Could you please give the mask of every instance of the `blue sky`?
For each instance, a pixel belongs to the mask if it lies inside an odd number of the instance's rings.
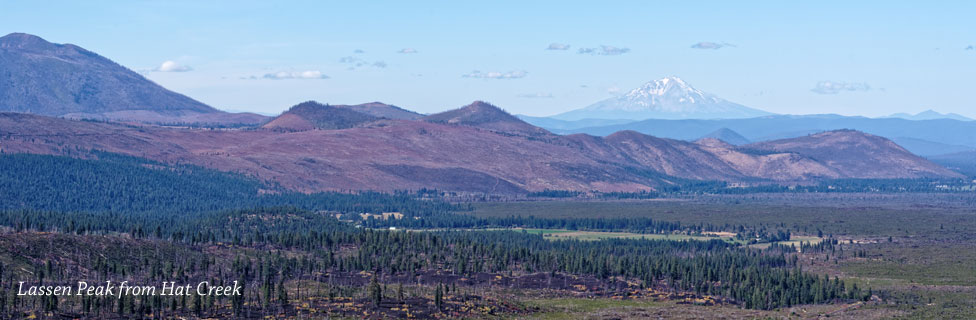
[[[56,43],[75,43],[146,75],[149,79],[220,109],[277,113],[305,99],[338,104],[380,101],[427,113],[459,107],[474,100],[487,100],[511,112],[530,115],[549,115],[579,108],[664,76],[678,76],[700,89],[744,105],[778,113],[804,114],[823,113],[876,116],[930,109],[976,117],[973,93],[976,64],[976,2],[821,1],[800,3],[796,1],[648,1],[554,2],[488,1],[475,3],[403,1],[399,2],[171,1],[6,1],[0,4],[0,33],[27,32]],[[546,50],[553,43],[568,45],[568,50]]]

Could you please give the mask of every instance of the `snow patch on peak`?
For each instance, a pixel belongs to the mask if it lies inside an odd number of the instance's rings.
[[[669,119],[687,119],[691,118],[706,119],[731,118],[746,118],[770,115],[766,112],[750,108],[730,102],[695,88],[680,78],[673,76],[648,82],[622,95],[601,101],[582,109],[572,111],[555,116],[557,119],[574,120],[589,118],[602,119],[628,119],[641,120],[650,118]]]
[[[657,80],[648,82],[641,86],[630,91],[627,96],[641,97],[658,96],[663,96],[667,95],[674,96],[685,96],[688,100],[693,102],[695,97],[699,97],[698,101],[707,94],[689,85],[681,79],[676,77],[667,77]]]

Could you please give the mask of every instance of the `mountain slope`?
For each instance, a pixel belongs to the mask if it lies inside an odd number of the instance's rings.
[[[714,138],[704,138],[695,142],[701,149],[708,152],[727,164],[738,173],[744,176],[771,181],[793,181],[797,182],[810,181],[815,181],[819,179],[834,179],[842,177],[863,178],[868,176],[845,176],[828,166],[813,159],[789,152],[759,152],[746,148],[739,148]]]
[[[852,129],[889,138],[907,138],[923,140],[951,146],[960,146],[976,148],[976,121],[961,121],[948,119],[926,120],[915,121],[896,118],[881,118],[877,119],[834,115],[779,115],[745,119],[704,120],[673,120],[651,119],[623,124],[562,130],[553,129],[554,132],[561,134],[584,133],[596,135],[608,135],[618,131],[631,130],[660,137],[685,140],[694,140],[722,128],[727,128],[752,141],[798,137],[818,132],[845,129]],[[928,145],[923,149],[913,149],[913,145],[904,145],[909,151],[927,153],[950,153],[956,151],[956,147],[946,148],[943,152],[930,149]]]
[[[343,107],[324,105],[314,101],[307,101],[294,106],[277,117],[262,126],[262,128],[290,131],[300,131],[318,129],[329,130],[350,128],[367,123],[381,119],[380,118]]]
[[[976,150],[970,151],[941,155],[930,157],[930,159],[934,162],[964,174],[975,179],[976,179]]]
[[[752,142],[744,137],[732,130],[727,128],[722,128],[717,130],[703,136],[698,139],[712,138],[717,139],[732,145],[743,145]]]
[[[194,120],[208,120],[215,123],[225,123],[233,121],[257,123],[266,118],[255,114],[232,115],[228,121],[220,115],[230,115],[185,96],[168,90],[148,80],[141,75],[95,53],[71,44],[54,44],[36,36],[20,33],[13,33],[0,38],[0,110],[76,118],[110,119],[152,122],[199,122]]]
[[[657,189],[694,180],[717,180],[749,184],[768,183],[795,184],[835,178],[886,178],[955,177],[959,175],[910,154],[886,139],[852,131],[829,132],[821,135],[736,147],[714,139],[704,139],[694,143],[654,137],[631,131],[620,132],[604,138],[580,134],[565,136],[548,135],[543,137],[509,133],[479,127],[486,124],[496,124],[505,116],[495,114],[482,121],[486,114],[462,112],[446,118],[446,123],[407,120],[385,121],[330,130],[201,130],[76,121],[17,113],[0,113],[0,150],[4,153],[27,153],[77,155],[79,150],[101,150],[141,157],[163,162],[193,164],[223,171],[239,172],[289,189],[302,191],[377,190],[385,191],[430,188],[452,191],[512,194],[549,189],[560,190],[640,191]]]
[[[689,142],[659,138],[642,134],[632,131],[621,131],[608,136],[604,140],[627,158],[641,167],[672,176],[700,180],[741,180],[747,177],[712,153],[702,149],[698,145]]]
[[[476,101],[461,108],[430,115],[423,118],[424,121],[435,123],[475,127],[503,133],[534,136],[549,135],[549,132],[541,128],[533,126],[510,114],[495,106],[483,101]]]
[[[381,118],[397,120],[414,120],[422,118],[424,115],[392,105],[385,104],[380,102],[373,102],[357,105],[337,105],[334,107],[344,108]]]
[[[963,177],[960,175],[911,153],[888,139],[852,130],[836,130],[797,138],[771,141],[746,145],[745,148],[763,151],[784,152],[794,153],[815,160],[832,168],[844,177],[898,178],[903,177]]]
[[[952,145],[920,139],[905,137],[893,137],[891,140],[912,153],[923,157],[938,156],[936,155],[950,154],[974,150],[976,150],[976,148],[958,145]]]
[[[652,119],[706,119],[749,118],[770,115],[771,113],[751,108],[727,101],[716,96],[696,89],[677,77],[669,77],[649,82],[620,96],[607,99],[581,109],[571,111],[553,116],[552,118],[563,120],[602,119],[630,119],[635,120]]]
[[[0,137],[4,137],[0,150],[7,153],[73,154],[73,150],[102,150],[152,159],[169,163],[191,163],[223,171],[239,172],[298,191],[380,190],[385,191],[426,188],[469,192],[512,193],[548,189],[630,191],[648,190],[658,182],[650,178],[637,177],[616,166],[605,164],[581,155],[577,150],[562,146],[462,125],[448,125],[419,121],[393,121],[384,126],[373,126],[334,130],[281,131],[277,130],[194,130],[153,127],[135,127],[109,123],[84,122],[16,113],[0,113]],[[591,168],[591,172],[576,172],[580,168]]]

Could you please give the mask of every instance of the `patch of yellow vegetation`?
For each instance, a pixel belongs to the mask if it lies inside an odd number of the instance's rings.
[[[393,219],[398,220],[403,218],[405,216],[399,212],[385,212],[380,214],[364,213],[359,214],[361,218],[365,220],[370,218],[377,219],[386,220]]]
[[[738,234],[737,233],[724,231],[705,231],[707,232],[702,232],[702,234],[706,235],[722,237],[734,237]]]

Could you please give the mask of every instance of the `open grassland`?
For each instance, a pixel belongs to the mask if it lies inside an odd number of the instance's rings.
[[[413,232],[462,230],[476,232],[505,231],[511,231],[522,232],[530,234],[538,234],[549,240],[567,240],[569,239],[590,241],[612,239],[635,239],[658,240],[689,241],[699,241],[722,240],[730,243],[745,244],[745,241],[737,240],[731,237],[724,237],[713,235],[658,234],[619,232],[595,231],[556,229],[524,228],[486,228],[484,229],[407,229],[407,231]],[[815,243],[819,242],[819,238],[813,237],[802,237],[804,242]],[[785,241],[781,243],[791,243],[795,241]]]
[[[572,230],[541,229],[512,229],[517,231],[522,230],[531,234],[542,234],[545,238],[553,240],[569,239],[586,240],[621,239],[642,239],[653,240],[698,241],[721,240],[733,243],[744,243],[741,241],[737,241],[727,237],[709,236],[704,236],[677,234],[647,234],[623,232],[586,231]]]
[[[863,258],[854,258],[843,261],[838,268],[844,272],[855,276],[872,279],[887,279],[898,280],[902,283],[911,284],[957,286],[976,286],[976,243],[940,243],[907,241],[900,243],[882,243],[863,246],[867,256]]]
[[[878,307],[899,312],[904,319],[976,319],[976,252],[973,242],[960,239],[953,241],[935,241],[913,238],[908,238],[887,242],[847,245],[842,245],[844,253],[836,252],[827,262],[821,255],[808,261],[808,270],[837,275],[849,283],[864,288],[869,288],[886,304]]]
[[[577,299],[542,300],[533,302],[552,306],[546,311],[535,315],[537,319],[584,319],[699,318],[752,319],[756,318],[787,319],[831,318],[836,319],[976,319],[976,206],[969,205],[969,196],[896,195],[868,196],[840,204],[832,198],[819,204],[815,198],[784,200],[790,195],[772,195],[756,200],[752,196],[734,197],[728,196],[691,200],[622,201],[489,203],[477,204],[469,214],[488,217],[533,216],[540,218],[607,217],[640,217],[679,222],[683,224],[747,225],[789,229],[795,233],[788,243],[798,245],[803,242],[817,243],[817,230],[840,241],[835,251],[801,253],[800,258],[805,270],[840,278],[851,285],[871,290],[879,300],[838,311],[829,311],[846,307],[835,305],[787,308],[767,311],[743,310],[734,307],[685,305],[669,301],[593,301]],[[769,244],[758,244],[753,247],[765,247]]]
[[[712,305],[708,306],[691,304],[678,301],[636,300],[569,298],[526,299],[525,304],[541,311],[521,318],[547,320],[578,319],[815,319],[820,318],[843,319],[884,319],[908,315],[904,311],[878,307],[873,305],[861,303],[821,305],[804,305],[776,310],[749,310],[730,305]]]
[[[747,201],[720,203],[709,203],[682,200],[648,201],[595,201],[589,202],[549,201],[493,203],[478,203],[468,214],[480,217],[508,217],[515,216],[545,218],[649,218],[667,221],[676,221],[684,224],[747,225],[789,228],[803,234],[815,234],[817,230],[830,234],[841,236],[877,237],[919,235],[948,238],[955,238],[976,229],[976,209],[959,207],[940,207],[908,205],[893,207],[871,202],[864,203],[860,206],[843,208],[833,206],[766,204]]]
[[[464,229],[468,231],[511,231],[524,232],[530,234],[538,234],[549,240],[566,240],[571,239],[576,240],[593,241],[611,239],[633,239],[656,240],[687,241],[703,241],[720,240],[731,243],[745,245],[749,242],[733,238],[736,235],[725,232],[717,232],[723,236],[716,235],[656,234],[621,232],[593,231],[557,229],[522,228],[487,228],[485,229]],[[788,241],[784,241],[750,244],[749,247],[763,249],[767,248],[773,243],[800,247],[802,244],[811,245],[820,243],[824,239],[814,236],[794,236]],[[411,229],[410,231],[444,231],[447,229]]]

